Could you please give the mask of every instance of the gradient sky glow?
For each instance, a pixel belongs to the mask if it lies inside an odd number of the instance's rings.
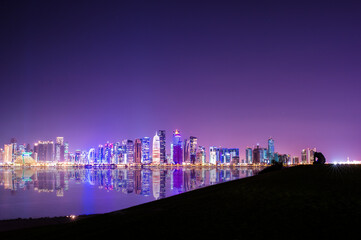
[[[315,147],[325,155],[328,161],[350,159],[361,160],[361,3],[357,1],[128,1],[9,1],[0,4],[0,77],[1,81],[0,96],[1,111],[0,126],[0,144],[8,143],[11,137],[16,137],[20,143],[51,139],[61,135],[69,142],[71,150],[86,149],[108,141],[118,141],[146,136],[153,137],[156,130],[165,128],[169,147],[172,130],[178,128],[185,137],[198,136],[200,145],[210,146],[239,147],[243,157],[245,147],[258,144],[265,146],[269,136],[275,138],[275,151],[299,156],[302,148]]]

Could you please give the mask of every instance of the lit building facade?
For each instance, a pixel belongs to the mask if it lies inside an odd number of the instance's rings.
[[[216,150],[217,148],[213,146],[212,145],[209,149],[209,163],[213,165],[216,165],[217,163],[217,154]]]
[[[247,149],[246,147],[246,162],[247,164],[251,164],[253,163],[253,159],[252,148],[248,147]]]
[[[150,139],[149,137],[145,137],[141,139],[141,145],[142,143],[141,149],[142,153],[141,154],[141,161],[143,164],[147,164],[150,163]]]
[[[65,153],[64,142],[64,138],[62,137],[58,137],[56,138],[55,149],[55,161],[60,162],[64,162],[65,160]]]
[[[274,146],[274,140],[271,138],[269,138],[268,141],[267,155],[266,157],[269,161],[270,163],[274,158],[275,149]]]
[[[152,156],[152,163],[155,164],[160,164],[160,140],[158,135],[157,132],[153,138]]]
[[[50,162],[54,160],[54,142],[52,141],[39,141],[38,143],[34,145],[34,150],[37,154],[38,161],[41,162]]]
[[[183,142],[183,162],[188,164],[191,163],[190,160],[190,141],[189,139],[185,139]]]
[[[196,161],[197,145],[197,137],[191,136],[190,136],[190,160],[191,164],[194,164]]]
[[[183,159],[182,144],[181,135],[179,131],[177,130],[176,129],[173,133],[173,162],[176,164],[183,164]]]
[[[125,147],[126,145],[126,154],[127,164],[133,164],[134,162],[134,144],[132,140],[125,140],[126,144]]]
[[[166,131],[164,130],[158,130],[157,133],[158,137],[159,135],[160,149],[160,163],[166,163]]]
[[[134,144],[134,163],[139,164],[141,163],[142,155],[142,143],[141,139],[135,139]]]

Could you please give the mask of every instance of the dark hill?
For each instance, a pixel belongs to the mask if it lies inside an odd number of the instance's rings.
[[[351,238],[352,234],[359,233],[358,228],[361,223],[361,166],[308,165],[289,168],[252,177],[212,186],[108,214],[98,215],[70,223],[1,233],[1,239],[16,238],[45,239],[104,239],[108,238],[131,239],[248,239],[282,238],[299,239],[309,237],[332,237]]]

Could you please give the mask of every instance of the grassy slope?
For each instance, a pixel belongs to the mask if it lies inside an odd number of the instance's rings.
[[[1,233],[1,239],[16,238],[47,239],[56,238],[60,239],[73,238],[114,238],[114,234],[119,238],[139,239],[143,238],[174,239],[243,239],[268,238],[274,236],[285,238],[301,238],[316,235],[323,237],[334,237],[338,235],[344,238],[353,232],[357,232],[357,226],[361,226],[361,166],[326,166],[299,166],[257,176],[225,183],[205,188],[108,214],[96,216],[68,224]]]

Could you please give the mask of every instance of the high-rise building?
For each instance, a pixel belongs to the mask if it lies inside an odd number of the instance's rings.
[[[4,147],[3,160],[5,163],[9,163],[12,162],[12,158],[13,152],[12,154],[13,148],[13,144],[5,144]]]
[[[176,129],[173,133],[173,162],[176,164],[181,164],[183,163],[182,150],[182,144],[181,135],[179,131],[177,130]]]
[[[64,144],[64,161],[67,161],[65,162],[69,161],[69,144],[70,143],[66,142]]]
[[[217,163],[217,154],[216,150],[217,148],[213,146],[212,145],[209,149],[210,154],[209,155],[209,163],[213,165],[216,165]]]
[[[196,163],[199,164],[205,164],[206,162],[206,152],[205,147],[201,146],[199,146],[197,151],[196,154]]]
[[[91,164],[95,163],[96,155],[96,153],[95,148],[91,148],[88,153],[87,158],[88,162],[86,163]]]
[[[134,144],[134,163],[139,164],[141,163],[142,153],[142,143],[141,139],[135,139]]]
[[[190,160],[191,164],[195,164],[196,160],[197,144],[197,137],[191,136],[190,136]]]
[[[314,153],[317,151],[316,148],[311,148],[313,149],[308,149],[308,154],[309,162],[308,160],[309,164],[313,164],[315,159],[314,158]]]
[[[185,138],[183,145],[183,162],[188,164],[191,163],[190,158],[190,140],[186,139]]]
[[[125,140],[126,142],[126,150],[127,160],[127,164],[133,164],[134,162],[134,144],[132,140]]]
[[[104,159],[102,163],[106,164],[110,164],[111,162],[112,156],[112,152],[113,144],[108,142],[104,145]]]
[[[64,160],[64,154],[65,148],[63,147],[64,145],[64,138],[62,137],[58,137],[56,138],[55,149],[55,161],[59,162],[63,162]]]
[[[16,160],[17,156],[17,142],[16,138],[11,138],[10,142],[12,147],[12,158],[11,162],[14,162]]]
[[[149,137],[145,137],[141,139],[141,145],[142,143],[141,149],[142,153],[141,154],[141,161],[143,164],[147,164],[150,163],[150,139]]]
[[[38,161],[43,162],[50,162],[54,160],[54,142],[52,141],[39,141],[38,143],[34,145],[34,150],[37,154]]]
[[[268,160],[271,162],[273,159],[274,161],[274,151],[275,153],[274,144],[274,140],[271,138],[269,138],[268,141],[267,156]]]
[[[230,155],[230,163],[239,163],[239,148],[231,148],[229,149],[228,150],[228,151]]]
[[[297,165],[299,164],[299,157],[297,156],[293,156],[292,160],[292,164]]]
[[[158,136],[157,132],[153,138],[152,156],[152,163],[155,164],[160,164],[160,143],[159,134]]]
[[[75,163],[81,163],[81,150],[76,150],[75,153],[75,160],[74,158]]]
[[[303,164],[313,164],[314,160],[314,153],[316,152],[316,148],[311,148],[313,149],[308,148],[306,149],[302,149],[301,156],[302,165]]]
[[[256,148],[253,149],[253,164],[260,164],[261,162],[262,157],[263,159],[263,149],[258,146],[260,145],[257,145]]]
[[[158,137],[159,135],[160,147],[160,163],[166,163],[166,134],[165,130],[158,130],[157,133]]]
[[[251,164],[253,163],[253,159],[252,148],[248,147],[247,149],[246,147],[246,162],[247,164]]]
[[[104,156],[105,154],[103,145],[99,145],[98,147],[97,162],[99,164],[103,163],[104,159]]]

